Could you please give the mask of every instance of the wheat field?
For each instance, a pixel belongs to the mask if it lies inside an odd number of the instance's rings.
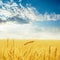
[[[60,60],[60,40],[12,40],[14,39],[10,40],[8,39],[6,40],[2,39],[4,40],[0,40],[0,60]]]

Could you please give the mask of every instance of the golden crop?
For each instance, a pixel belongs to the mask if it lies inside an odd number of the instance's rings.
[[[60,60],[60,41],[58,40],[0,40],[0,60]]]

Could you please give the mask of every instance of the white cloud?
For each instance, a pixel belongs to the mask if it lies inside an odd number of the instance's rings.
[[[15,17],[15,16],[21,18],[21,20],[28,20],[32,23],[24,24],[17,24],[12,22],[12,20],[8,22],[8,21],[6,23],[0,24],[0,38],[14,38],[27,39],[60,39],[59,34],[60,36],[60,32],[58,32],[59,29],[55,28],[55,29],[53,27],[53,31],[55,31],[56,32],[54,32],[48,31],[44,28],[42,27],[39,29],[41,30],[37,29],[39,30],[37,33],[37,30],[35,30],[40,27],[38,27],[35,29],[35,27],[34,27],[32,22],[37,21],[42,21],[49,20],[47,21],[51,20],[55,20],[53,21],[58,20],[60,19],[60,14],[54,14],[56,13],[48,14],[49,13],[42,14],[37,11],[36,8],[35,8],[31,6],[24,7],[20,2],[20,9],[18,6],[13,0],[10,1],[14,3],[11,4],[7,3],[9,4],[4,3],[4,5],[2,2],[2,9],[0,9],[0,19],[5,20],[7,20],[7,19]],[[15,20],[18,21],[18,19]],[[21,2],[22,0],[19,1]],[[56,31],[55,30],[57,30],[57,33]]]
[[[2,5],[2,1],[0,1],[0,5]]]
[[[22,0],[19,0],[19,2],[22,2]]]
[[[35,31],[32,25],[33,24],[27,24],[23,25],[19,24],[14,24],[10,22],[8,22],[8,23],[0,25],[0,38],[10,38],[23,39],[60,39],[60,33],[59,32],[55,32],[51,33],[53,32],[48,32],[44,30],[45,31],[38,31],[40,32]]]
[[[15,2],[13,1],[15,0],[10,0],[11,3]]]
[[[0,19],[5,20],[9,19],[8,18],[12,16],[12,14],[8,11],[1,9],[0,10]]]
[[[14,16],[19,16],[21,18],[26,20],[27,19],[31,21],[44,21],[44,20],[54,20],[54,21],[60,19],[60,14],[51,13],[51,14],[45,13],[45,14],[42,14],[37,11],[36,8],[32,7],[32,6],[27,6],[27,7],[25,7],[20,3],[20,6],[21,8],[18,7],[18,5],[12,0],[13,2],[12,4],[9,4],[9,3],[7,4],[7,3],[2,4],[2,9],[1,9],[2,11],[1,12],[2,15],[5,15],[5,14],[2,13],[6,10],[7,13],[9,12],[12,15],[13,18]],[[4,17],[5,18],[5,16]],[[7,15],[7,14],[6,15]]]

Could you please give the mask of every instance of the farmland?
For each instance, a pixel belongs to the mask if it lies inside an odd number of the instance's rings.
[[[1,40],[0,41],[0,60],[60,60],[60,40],[13,40],[15,39],[9,40],[10,39],[4,40],[5,39]]]

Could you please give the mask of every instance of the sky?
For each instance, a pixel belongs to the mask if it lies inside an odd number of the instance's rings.
[[[56,39],[60,39],[60,0],[0,0],[0,37],[1,39],[5,38],[14,39],[54,39],[52,40]]]

